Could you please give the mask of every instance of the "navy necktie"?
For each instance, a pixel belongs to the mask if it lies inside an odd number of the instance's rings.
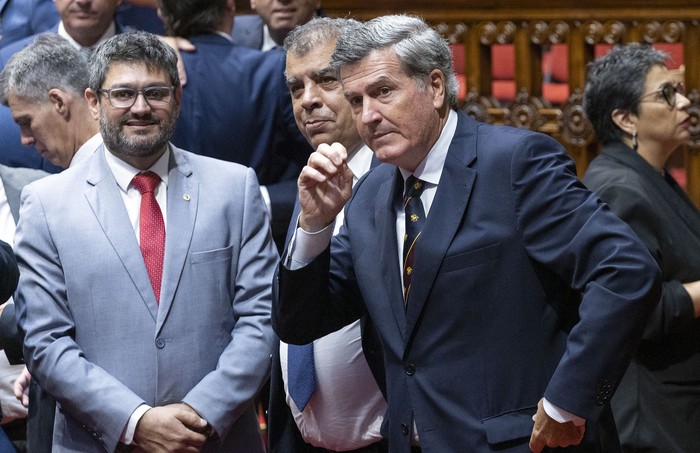
[[[405,214],[405,230],[403,252],[403,273],[404,303],[407,303],[410,290],[415,258],[415,246],[420,236],[426,217],[420,197],[425,187],[424,182],[412,175],[407,178],[405,188],[403,205]]]
[[[287,366],[288,374],[288,390],[290,395],[300,412],[302,412],[308,403],[316,388],[316,375],[315,370],[313,342],[305,345],[288,345],[288,362]]]

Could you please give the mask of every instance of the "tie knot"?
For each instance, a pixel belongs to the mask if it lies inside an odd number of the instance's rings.
[[[425,188],[425,182],[417,178],[413,175],[411,175],[406,180],[405,187],[404,198],[413,197],[420,197],[422,193]]]
[[[160,177],[152,171],[148,171],[137,174],[132,180],[132,183],[137,190],[142,194],[150,192],[152,193],[160,182]]]

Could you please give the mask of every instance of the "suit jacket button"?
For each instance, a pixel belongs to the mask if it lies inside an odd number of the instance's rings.
[[[163,349],[165,346],[165,342],[162,338],[158,338],[155,343],[156,347],[159,349]]]
[[[410,376],[414,375],[416,370],[415,365],[411,363],[410,363],[405,366],[405,368],[406,374]]]
[[[408,425],[404,423],[402,423],[401,426],[401,431],[404,435],[408,435],[409,431]]]

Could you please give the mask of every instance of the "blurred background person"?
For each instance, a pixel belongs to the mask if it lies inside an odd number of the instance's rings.
[[[314,16],[322,16],[321,0],[250,0],[251,9],[257,14],[241,15],[237,16],[234,23],[232,36],[234,43],[243,46],[265,51],[275,49],[282,50],[284,40],[294,27],[305,24]]]
[[[55,7],[60,15],[60,22],[56,23],[49,31],[55,33],[64,38],[87,59],[94,48],[116,34],[125,31],[124,27],[115,20],[116,9],[121,0],[93,0],[89,1],[73,0],[54,0]],[[0,163],[12,167],[20,167],[41,168],[52,173],[60,171],[62,167],[51,164],[47,159],[42,159],[39,153],[31,145],[27,148],[22,146],[20,130],[13,120],[8,108],[0,105],[0,136],[4,138],[0,144]],[[0,69],[2,69],[13,54],[30,44],[37,35],[33,35],[13,43],[0,49]]]
[[[665,66],[667,55],[648,46],[631,44],[614,50],[594,62],[590,67],[584,95],[584,106],[602,146],[602,152],[590,165],[582,181],[607,202],[615,213],[631,226],[659,264],[663,277],[662,297],[645,331],[643,341],[611,402],[623,449],[630,452],[696,452],[700,443],[700,320],[700,212],[665,167],[669,156],[689,138],[690,117],[687,111],[690,103],[677,76],[668,71]]]
[[[262,52],[236,45],[231,41],[230,31],[234,20],[235,0],[159,0],[160,11],[170,35],[187,38],[196,48],[196,52],[180,52],[189,81],[183,88],[182,108],[172,140],[175,145],[199,154],[242,164],[255,169],[272,221],[272,233],[278,248],[282,247],[291,216],[296,194],[296,179],[312,150],[296,126],[288,90],[284,82],[284,59],[277,54]]]

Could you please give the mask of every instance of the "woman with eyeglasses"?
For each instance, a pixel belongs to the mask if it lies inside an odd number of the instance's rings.
[[[678,78],[665,67],[667,55],[648,46],[630,44],[616,49],[591,63],[584,94],[584,107],[602,146],[602,152],[590,165],[583,180],[621,218],[628,223],[644,243],[661,268],[664,281],[662,296],[648,325],[641,344],[611,403],[623,449],[627,452],[700,452],[700,319],[700,230],[700,212],[665,168],[669,156],[689,138],[690,117],[687,111],[690,103]]]

